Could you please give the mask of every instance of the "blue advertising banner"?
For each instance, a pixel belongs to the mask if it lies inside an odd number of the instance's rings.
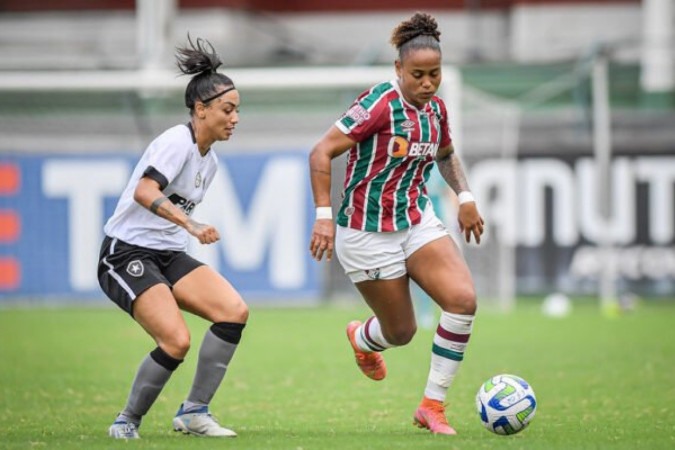
[[[114,209],[118,197],[128,180],[138,157],[63,155],[0,155],[0,300],[53,297],[71,299],[101,298],[96,272],[103,225]],[[221,167],[202,204],[197,207],[193,216],[197,220],[212,224],[220,231],[221,241],[209,246],[202,246],[197,241],[191,242],[190,253],[219,271],[248,299],[306,302],[315,301],[319,293],[318,266],[311,258],[308,250],[309,234],[314,216],[305,152],[276,152],[247,155],[219,155]]]
[[[588,157],[525,157],[515,160],[484,159],[467,167],[474,196],[488,225],[481,246],[464,248],[477,281],[491,287],[499,270],[509,270],[519,294],[536,294],[558,289],[570,293],[593,293],[607,263],[611,263],[620,288],[645,295],[672,295],[675,275],[675,156],[670,155],[616,156],[611,163],[612,195],[608,202],[610,216],[601,218],[593,160]],[[54,299],[59,301],[104,298],[97,285],[96,270],[103,228],[131,174],[138,156],[101,155],[91,156],[58,154],[32,155],[0,155],[0,302]],[[334,276],[310,258],[308,244],[314,213],[304,151],[249,154],[220,154],[220,168],[203,201],[195,210],[194,219],[214,225],[222,235],[219,243],[203,246],[191,239],[190,253],[225,275],[249,302],[316,303],[327,285],[335,289],[323,276]],[[516,250],[512,267],[494,267],[493,241]],[[611,240],[611,247],[602,247],[602,238]]]

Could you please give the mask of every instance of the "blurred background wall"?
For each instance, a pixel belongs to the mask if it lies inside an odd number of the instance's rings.
[[[231,279],[249,297],[260,301],[312,303],[353,296],[354,291],[336,263],[316,265],[306,249],[314,212],[306,174],[306,156],[314,142],[368,84],[358,85],[349,69],[364,67],[393,78],[394,51],[387,42],[393,27],[419,9],[431,13],[439,20],[446,73],[446,97],[454,106],[453,133],[489,228],[484,245],[463,247],[482,296],[508,306],[519,295],[542,295],[552,291],[614,298],[626,295],[671,296],[675,290],[675,9],[673,0],[517,0],[323,1],[215,0],[27,1],[0,0],[0,302],[99,299],[94,272],[102,223],[108,218],[133,164],[149,141],[167,127],[189,119],[181,101],[185,79],[175,77],[172,52],[190,36],[208,38],[226,61],[223,71],[241,75],[242,121],[233,140],[217,145],[223,173],[201,213],[219,226],[225,237],[219,247],[197,253]],[[325,68],[331,81],[320,87],[310,87],[322,73],[314,70]],[[343,161],[336,161],[334,186],[338,198]],[[308,86],[282,81],[289,69]],[[452,196],[449,192],[447,223],[452,224]],[[138,79],[136,88],[121,81]],[[107,87],[95,83],[113,78]]]
[[[48,68],[106,69],[135,67],[139,64],[137,11],[143,3],[173,10],[171,28],[164,30],[171,43],[183,40],[186,30],[192,30],[220,44],[230,65],[263,66],[294,63],[333,64],[390,63],[391,55],[386,38],[403,15],[420,8],[432,12],[437,18],[444,32],[443,47],[446,62],[454,63],[484,61],[549,62],[576,57],[595,41],[609,41],[622,46],[620,57],[635,61],[639,55],[638,45],[643,35],[642,3],[638,0],[429,0],[418,2],[399,0],[344,1],[200,0],[166,0],[162,2],[106,1],[57,0],[48,2],[5,0],[0,3],[0,33],[3,69]],[[168,64],[171,58],[163,58],[160,63]]]

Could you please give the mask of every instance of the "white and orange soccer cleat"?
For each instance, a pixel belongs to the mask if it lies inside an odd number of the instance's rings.
[[[385,362],[382,356],[379,352],[367,352],[360,349],[356,343],[355,333],[357,328],[361,325],[361,321],[352,321],[347,325],[346,332],[350,343],[355,355],[356,362],[361,371],[369,378],[378,381],[384,379],[387,371]]]
[[[434,434],[449,435],[456,435],[457,433],[448,423],[445,413],[445,409],[444,404],[440,401],[431,399],[424,397],[414,415],[413,424],[420,428],[426,428]]]

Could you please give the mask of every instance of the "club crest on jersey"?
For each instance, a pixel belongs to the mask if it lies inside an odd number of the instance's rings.
[[[438,144],[429,142],[415,142],[411,143],[401,136],[392,136],[388,145],[388,154],[394,158],[402,158],[407,156],[414,157],[420,157],[435,156],[438,149]]]
[[[360,125],[370,118],[369,112],[364,108],[358,104],[351,107],[345,114],[345,116],[351,118],[358,125]]]
[[[346,216],[351,216],[354,214],[355,210],[356,209],[352,206],[346,207],[344,212]]]
[[[142,276],[144,272],[144,267],[143,263],[139,260],[134,260],[130,262],[129,262],[126,269],[127,273],[128,273],[132,276],[137,278]]]
[[[438,129],[438,117],[436,113],[432,113],[434,114],[430,114],[429,119],[430,119],[431,127],[435,129]]]
[[[198,188],[199,188],[202,183],[202,177],[200,172],[197,172],[197,174],[195,180],[195,187]]]
[[[377,269],[366,269],[365,272],[368,277],[373,280],[378,280],[380,277],[380,268],[375,268]]]

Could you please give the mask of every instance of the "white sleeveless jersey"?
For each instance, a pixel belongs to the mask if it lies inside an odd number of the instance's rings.
[[[131,244],[158,250],[187,251],[189,235],[185,229],[165,219],[154,214],[136,202],[133,197],[138,182],[143,176],[147,176],[159,182],[160,188],[172,203],[190,215],[196,205],[200,203],[218,168],[218,158],[212,149],[204,156],[200,155],[190,124],[186,125],[181,124],[167,130],[150,143],[135,168],[130,180],[122,194],[113,215],[104,226],[104,234]]]

